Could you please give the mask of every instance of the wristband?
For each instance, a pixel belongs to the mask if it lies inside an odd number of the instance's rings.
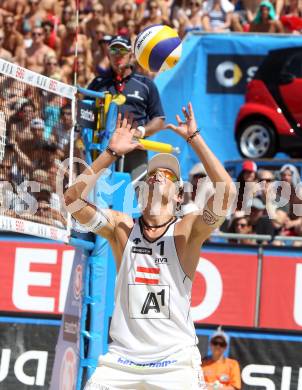
[[[188,143],[191,143],[193,138],[199,134],[200,132],[200,131],[198,128],[193,134],[186,139],[187,144]]]
[[[108,153],[112,156],[116,158],[122,157],[119,155],[113,150],[108,146],[106,149],[107,154]]]
[[[144,138],[145,136],[146,130],[144,126],[138,126],[137,128],[138,132],[139,130],[141,134],[141,138]]]

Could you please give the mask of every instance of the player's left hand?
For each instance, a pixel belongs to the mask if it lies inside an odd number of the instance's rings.
[[[181,136],[185,139],[186,139],[192,135],[197,129],[197,125],[192,105],[190,102],[187,107],[188,108],[184,107],[182,109],[183,114],[185,118],[185,121],[182,121],[179,115],[176,115],[177,125],[172,124],[168,124],[166,127],[167,129],[171,129]]]
[[[142,144],[133,142],[133,136],[137,130],[135,124],[132,124],[132,120],[131,120],[126,113],[123,119],[119,112],[116,127],[109,144],[109,147],[113,150],[119,155],[124,155],[136,149],[145,150]]]

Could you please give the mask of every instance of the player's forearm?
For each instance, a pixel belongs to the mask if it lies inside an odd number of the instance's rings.
[[[78,199],[86,199],[91,190],[95,186],[96,182],[101,175],[104,169],[108,168],[115,162],[116,158],[106,151],[104,151],[92,164],[90,167],[85,169],[83,173],[76,178],[75,182],[72,186],[68,188],[64,195],[66,202],[69,203],[74,201]]]
[[[216,189],[219,183],[223,183],[223,191],[224,189],[223,198],[223,204],[225,205],[229,203],[229,198],[235,196],[236,190],[234,184],[231,178],[219,160],[210,149],[206,144],[203,138],[199,135],[198,135],[191,139],[191,145],[203,164],[207,173],[213,184]]]

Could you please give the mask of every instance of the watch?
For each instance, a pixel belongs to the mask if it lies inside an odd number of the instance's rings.
[[[146,130],[144,126],[138,126],[137,128],[138,132],[139,130],[141,134],[141,138],[144,138],[145,136]]]

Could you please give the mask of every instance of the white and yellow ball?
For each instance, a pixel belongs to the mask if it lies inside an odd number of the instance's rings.
[[[170,27],[165,25],[154,25],[148,27],[141,32],[136,39],[134,47],[134,53],[137,60],[141,67],[148,71],[155,72],[160,72],[172,68],[179,60],[182,50],[182,43],[176,31]]]

